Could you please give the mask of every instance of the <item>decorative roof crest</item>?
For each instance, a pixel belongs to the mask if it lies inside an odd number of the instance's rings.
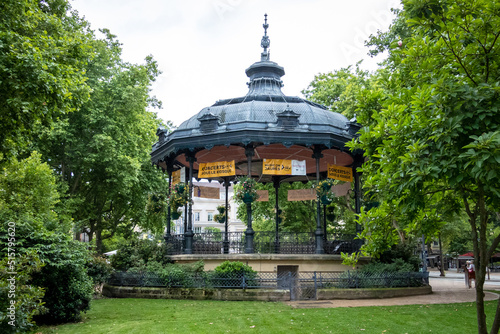
[[[268,36],[267,35],[267,30],[269,26],[269,24],[267,22],[267,13],[263,16],[265,16],[265,23],[263,24],[264,32],[264,36],[262,37],[261,44],[264,50],[261,54],[261,61],[268,61],[270,57],[270,53],[267,49],[269,48],[270,44],[270,40]]]

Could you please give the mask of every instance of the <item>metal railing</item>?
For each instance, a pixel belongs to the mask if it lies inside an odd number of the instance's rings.
[[[193,273],[179,272],[159,275],[155,273],[144,272],[140,273],[122,272],[115,272],[106,283],[117,286],[152,287],[193,288],[221,288],[244,289],[248,288],[261,289],[291,289],[309,287],[316,289],[329,288],[356,289],[361,288],[380,288],[413,287],[425,286],[429,284],[429,272],[422,272],[370,273],[359,271],[333,272],[307,272],[293,273],[289,272],[281,274],[274,272],[244,273],[234,274],[223,274],[212,271]]]
[[[277,239],[275,232],[270,232],[256,231],[254,235],[254,252],[262,254],[314,254],[316,250],[315,239],[314,233],[306,232],[280,232]],[[195,233],[193,238],[192,251],[193,254],[222,254],[226,248],[228,254],[240,254],[244,253],[245,247],[245,232],[227,232],[227,243],[225,232],[212,232],[210,233]],[[362,240],[356,239],[354,235],[349,235],[331,234],[324,240],[323,247],[325,254],[330,254],[351,253],[359,251],[362,244]],[[165,239],[167,246],[167,251],[169,255],[185,254],[184,234],[166,235]]]

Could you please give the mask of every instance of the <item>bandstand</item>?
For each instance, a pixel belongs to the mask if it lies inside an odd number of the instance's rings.
[[[326,107],[299,97],[287,96],[282,92],[284,68],[270,60],[267,14],[261,44],[263,49],[260,59],[245,70],[249,78],[247,94],[241,97],[220,100],[211,106],[204,108],[196,115],[183,122],[178,128],[171,132],[161,128],[157,130],[158,142],[154,144],[151,155],[152,163],[168,172],[170,181],[175,171],[185,167],[186,180],[189,185],[189,196],[192,196],[193,178],[200,178],[200,166],[220,162],[234,161],[234,176],[215,176],[211,179],[223,183],[226,188],[226,209],[227,205],[227,188],[230,182],[237,182],[239,176],[247,176],[261,183],[273,183],[277,195],[281,182],[296,182],[319,181],[327,178],[328,167],[335,166],[351,170],[354,184],[355,210],[360,213],[360,187],[357,167],[361,166],[363,159],[362,152],[352,152],[345,145],[357,135],[360,126],[355,119],[350,120],[341,114],[329,111]],[[326,228],[322,225],[321,202],[316,200],[316,224],[315,233],[279,233],[279,204],[276,199],[276,231],[255,232],[252,227],[252,202],[246,203],[247,215],[247,230],[243,233],[227,233],[227,220],[223,240],[213,240],[207,235],[193,233],[193,219],[191,203],[187,207],[187,219],[185,233],[181,235],[172,235],[170,229],[171,213],[169,208],[165,240],[173,259],[180,262],[203,259],[209,269],[225,259],[244,261],[258,270],[269,271],[276,270],[277,265],[287,266],[297,264],[305,271],[324,270],[324,263],[337,262],[336,270],[341,270],[340,252],[353,252],[358,250],[362,242],[352,236],[326,235]],[[301,173],[273,175],[263,171],[263,163],[273,159],[299,161]]]

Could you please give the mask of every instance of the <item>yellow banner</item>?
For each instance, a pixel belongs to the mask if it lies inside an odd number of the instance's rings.
[[[199,165],[198,178],[210,178],[217,177],[230,176],[235,175],[235,164],[234,160],[229,162],[225,161],[222,161],[210,163],[200,163]]]
[[[328,164],[328,178],[336,179],[339,180],[343,181],[352,182],[353,178],[353,174],[352,169],[351,167],[346,167]]]
[[[264,159],[263,162],[263,167],[262,172],[263,174],[272,175],[291,175],[292,173],[292,160],[274,159]]]

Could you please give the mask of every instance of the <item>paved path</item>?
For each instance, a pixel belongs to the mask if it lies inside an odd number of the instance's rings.
[[[453,271],[447,271],[445,277],[439,277],[439,272],[431,270],[429,282],[432,287],[433,293],[426,295],[401,297],[382,299],[344,300],[295,301],[286,303],[296,308],[323,308],[346,307],[375,306],[405,305],[422,304],[439,304],[452,303],[475,302],[476,296],[474,286],[471,290],[465,286],[464,274]],[[498,290],[500,294],[500,273],[491,273],[490,280],[486,280],[484,286],[484,290]],[[485,300],[495,300],[499,298],[499,295],[488,291],[485,294]]]

